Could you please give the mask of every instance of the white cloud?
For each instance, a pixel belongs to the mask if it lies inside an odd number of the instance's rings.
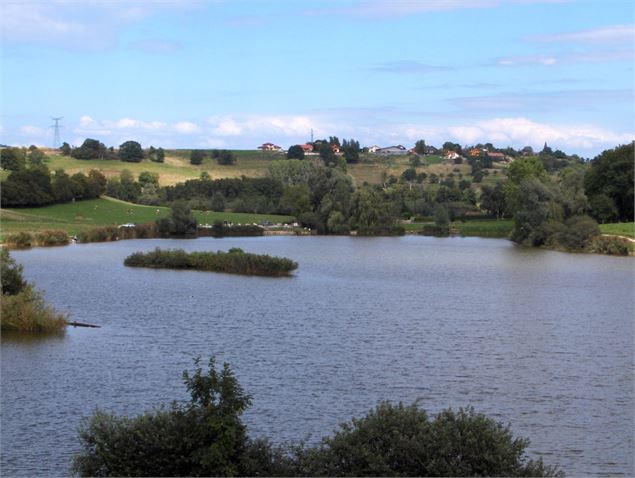
[[[558,60],[552,56],[515,56],[513,57],[506,57],[498,60],[498,64],[502,66],[521,66],[532,65],[537,64],[545,66],[551,66],[557,64]]]
[[[24,125],[19,128],[21,134],[32,137],[37,138],[44,138],[48,136],[48,130],[30,125]]]
[[[632,44],[635,40],[635,25],[631,24],[629,25],[615,25],[589,30],[573,32],[565,32],[548,35],[544,35],[527,37],[527,40],[531,41],[553,43],[621,43]]]
[[[127,26],[146,18],[160,11],[189,8],[200,3],[196,1],[178,1],[136,0],[131,7],[120,1],[101,0],[81,2],[65,0],[22,0],[16,1],[2,2],[2,15],[0,15],[0,28],[3,43],[16,43],[43,44],[50,46],[60,46],[73,49],[100,49],[112,47],[116,44],[120,31]]]
[[[496,8],[501,6],[540,3],[567,3],[571,0],[422,0],[418,1],[408,0],[394,0],[390,1],[380,0],[364,0],[347,7],[318,9],[307,11],[306,14],[343,14],[380,19],[392,18],[436,12],[470,9]]]
[[[635,140],[635,132],[627,133],[617,133],[592,125],[560,125],[540,123],[524,118],[496,118],[477,122],[473,124],[448,127],[447,132],[450,139],[465,144],[471,144],[488,141],[501,146],[511,145],[516,146],[530,145],[535,148],[542,146],[545,141],[555,147],[568,151],[593,150],[602,149]]]
[[[290,137],[300,137],[307,138],[312,128],[316,134],[321,134],[328,129],[323,125],[319,124],[315,119],[307,116],[252,116],[254,115],[239,118],[227,117],[211,117],[208,121],[212,127],[212,132],[218,136],[259,135],[265,138],[272,135]]]
[[[196,124],[191,122],[185,121],[181,121],[183,122],[178,122],[172,125],[172,129],[178,133],[185,134],[192,134],[200,132],[201,128]]]

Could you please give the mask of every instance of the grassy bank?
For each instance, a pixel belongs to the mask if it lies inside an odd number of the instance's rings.
[[[457,234],[463,236],[474,236],[483,237],[504,238],[508,236],[513,228],[513,220],[509,219],[500,220],[480,219],[479,220],[459,221],[451,221],[450,228],[453,234]],[[409,223],[403,225],[408,233],[417,233],[421,231],[426,223]]]
[[[267,276],[277,277],[290,275],[293,270],[297,269],[298,264],[290,259],[247,253],[238,248],[231,249],[227,252],[196,252],[188,253],[182,250],[163,250],[156,248],[155,250],[147,253],[137,252],[127,257],[123,264],[130,267],[164,268],[171,269],[185,269],[236,274]]]
[[[635,238],[635,222],[627,222],[625,223],[618,223],[604,224],[600,224],[600,230],[603,234],[607,234],[618,235],[633,238]]]
[[[150,223],[160,218],[169,216],[170,208],[138,205],[109,198],[102,198],[34,208],[10,209],[4,209],[0,210],[1,230],[2,239],[7,235],[25,231],[36,232],[51,229],[62,230],[72,235],[100,226],[117,225],[127,223]],[[228,213],[193,211],[200,224],[211,224],[218,220],[244,224],[268,221],[274,223],[291,221],[291,217],[287,216],[238,213]]]

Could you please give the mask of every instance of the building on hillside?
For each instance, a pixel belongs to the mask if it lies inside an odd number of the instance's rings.
[[[387,155],[406,155],[408,152],[406,148],[404,146],[400,145],[395,145],[397,146],[391,146],[377,149],[376,154],[389,156]]]
[[[369,153],[376,153],[380,148],[379,146],[375,145],[372,146],[368,148],[368,150]]]
[[[334,153],[337,155],[341,154],[340,149],[340,147],[336,144],[332,144],[330,145],[333,152]]]
[[[476,148],[472,148],[468,151],[468,155],[471,157],[480,157],[483,153],[487,153],[487,149]]]
[[[307,143],[305,144],[300,145],[303,150],[306,153],[312,153],[314,148],[312,144]]]
[[[457,153],[453,151],[448,151],[444,156],[445,159],[452,160],[460,158],[460,155]]]
[[[272,143],[265,143],[258,147],[258,149],[265,151],[279,151],[283,149],[279,146]]]
[[[487,152],[487,156],[493,160],[496,161],[501,161],[505,160],[505,156],[503,153],[497,152]]]
[[[435,147],[434,146],[426,145],[425,148],[425,153],[423,154],[430,155],[435,155],[437,154],[439,150]]]

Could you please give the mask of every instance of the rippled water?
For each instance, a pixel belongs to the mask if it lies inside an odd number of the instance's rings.
[[[634,272],[632,259],[521,249],[502,239],[406,237],[399,238],[289,237],[202,239],[187,241],[145,240],[14,252],[14,257],[25,266],[25,276],[46,291],[47,300],[76,320],[102,325],[101,329],[71,329],[62,337],[33,340],[2,336],[1,475],[64,475],[78,444],[76,426],[97,407],[122,414],[136,414],[162,403],[186,398],[180,372],[192,366],[192,356],[214,356],[231,364],[244,388],[255,397],[246,418],[252,436],[266,435],[278,442],[321,439],[343,421],[363,414],[383,399],[418,403],[430,412],[467,405],[511,425],[515,435],[531,438],[530,454],[562,467],[570,475],[633,475]],[[199,250],[226,250],[231,247],[289,257],[301,264],[294,277],[273,279],[195,272],[124,268],[123,259],[132,252],[158,246]]]

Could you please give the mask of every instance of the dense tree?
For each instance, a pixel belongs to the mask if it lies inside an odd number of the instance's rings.
[[[303,149],[301,145],[294,145],[290,147],[289,148],[287,152],[287,159],[297,159],[301,160],[304,159],[305,154]]]
[[[192,150],[190,156],[190,163],[193,165],[200,165],[206,157],[207,156],[205,151],[199,150]]]
[[[29,149],[28,159],[31,166],[35,166],[42,165],[47,156],[41,150],[34,146]]]
[[[193,215],[190,207],[185,201],[177,200],[172,203],[171,208],[171,213],[169,217],[160,219],[156,221],[159,232],[165,235],[192,236],[191,235],[196,235],[198,223],[196,219]]]
[[[143,150],[141,146],[138,142],[134,141],[127,141],[119,146],[119,150],[118,154],[121,161],[130,162],[141,162],[143,159]]]
[[[134,176],[131,171],[125,169],[120,172],[119,177],[115,177],[108,180],[106,187],[106,192],[108,196],[114,197],[125,201],[134,202],[140,197],[142,190],[141,184],[135,181]]]
[[[425,155],[426,153],[426,145],[424,140],[422,139],[416,141],[414,149],[416,154],[421,155]]]
[[[341,150],[343,154],[344,158],[347,163],[355,163],[359,162],[359,158],[360,148],[359,142],[353,139],[348,140],[344,139],[342,145]]]
[[[165,152],[163,148],[159,147],[156,152],[156,162],[163,163],[165,160]]]
[[[24,149],[20,148],[11,147],[7,147],[0,150],[0,167],[5,170],[15,171],[23,169],[26,167],[26,153]]]
[[[546,465],[540,460],[529,460],[524,456],[530,440],[513,437],[511,429],[471,409],[443,410],[432,419],[416,405],[381,403],[361,418],[342,424],[334,435],[324,438],[319,445],[311,447],[301,445],[284,448],[274,446],[267,439],[249,440],[241,416],[251,403],[251,398],[241,387],[227,364],[218,372],[214,359],[210,359],[207,371],[203,371],[197,359],[194,375],[184,372],[183,380],[190,396],[189,402],[152,410],[131,419],[97,411],[80,426],[81,451],[74,457],[71,471],[82,476],[539,476],[562,476],[557,469]]]
[[[143,171],[139,174],[138,181],[142,187],[144,187],[150,184],[157,186],[159,185],[159,174],[154,172],[148,171]]]
[[[212,150],[212,158],[216,159],[217,163],[220,165],[230,165],[235,164],[236,160],[235,156],[231,151],[227,150]]]
[[[189,403],[182,405],[173,404],[169,410],[159,409],[131,419],[97,411],[80,429],[82,450],[73,461],[73,471],[83,476],[234,476],[242,474],[241,459],[248,445],[246,429],[240,417],[251,402],[251,397],[244,392],[227,364],[218,372],[214,360],[210,359],[207,372],[203,371],[197,359],[194,375],[184,372],[183,381],[190,395]]]
[[[491,214],[496,216],[496,219],[501,219],[507,211],[507,201],[503,183],[499,181],[493,186],[483,185],[481,189],[480,206],[481,208]]]
[[[70,145],[66,142],[63,142],[63,143],[60,148],[60,151],[63,156],[68,156],[70,155],[72,150]]]
[[[71,151],[71,155],[73,158],[87,160],[100,159],[104,159],[106,156],[106,148],[104,144],[95,139],[87,138],[79,148],[75,148]]]
[[[591,161],[591,166],[585,177],[585,188],[586,194],[594,203],[594,196],[603,194],[612,199],[617,210],[619,221],[634,221],[634,215],[634,142],[613,149],[604,151]]]
[[[324,162],[325,166],[333,166],[337,164],[337,157],[332,148],[330,144],[326,142],[322,142],[319,147],[318,152],[320,157]]]
[[[41,206],[55,202],[51,183],[50,174],[46,166],[38,166],[27,169],[13,171],[1,185],[1,202],[3,207],[22,206]]]
[[[28,284],[24,279],[22,274],[23,270],[22,265],[16,263],[14,259],[10,255],[6,247],[2,247],[0,250],[0,269],[1,291],[1,295],[15,295],[21,292]]]

